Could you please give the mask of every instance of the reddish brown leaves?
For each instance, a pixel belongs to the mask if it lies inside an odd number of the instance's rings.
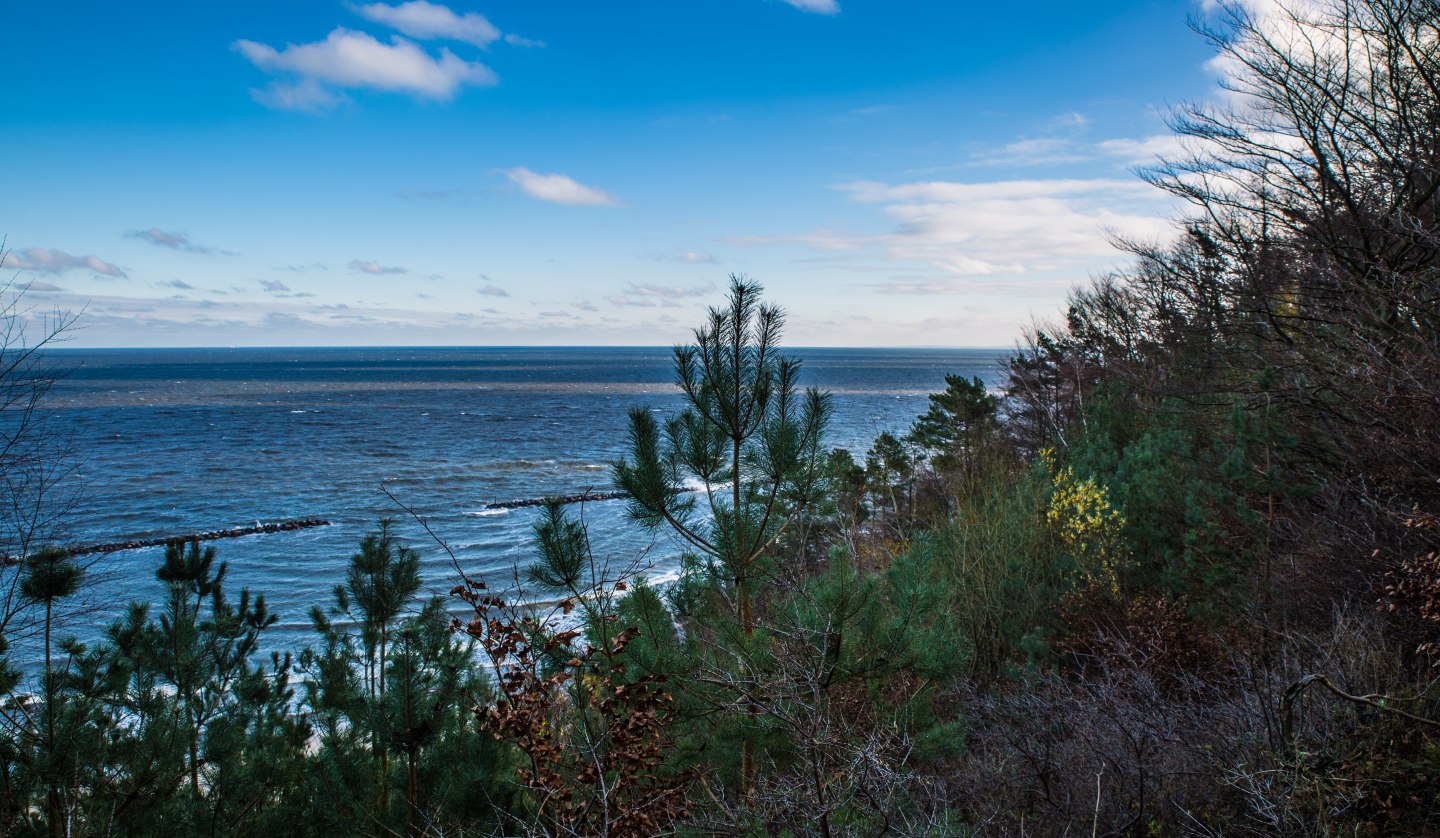
[[[491,705],[474,709],[480,724],[498,739],[512,744],[528,757],[529,767],[517,769],[519,781],[533,792],[540,818],[568,835],[648,836],[664,832],[686,812],[691,774],[664,771],[661,767],[670,744],[665,732],[672,700],[660,676],[625,677],[625,663],[617,658],[641,633],[634,625],[610,635],[615,616],[603,619],[603,645],[575,645],[585,632],[574,629],[560,631],[553,621],[542,621],[472,585],[456,595],[475,608],[475,616],[463,625],[456,620],[457,629],[475,638],[496,666],[500,697]],[[559,603],[566,615],[577,605],[570,598]]]

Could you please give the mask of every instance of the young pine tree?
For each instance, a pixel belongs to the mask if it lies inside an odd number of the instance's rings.
[[[57,749],[56,730],[57,704],[60,700],[52,658],[52,642],[54,607],[59,600],[70,597],[78,591],[83,577],[83,570],[63,549],[45,548],[27,557],[20,585],[22,595],[28,600],[44,607],[44,632],[45,664],[42,689],[44,708],[42,728],[38,733],[37,762],[46,783],[46,810],[52,836],[62,834],[65,775],[69,773],[62,768],[66,762]]]
[[[816,501],[822,487],[826,454],[822,441],[832,411],[829,396],[811,387],[802,396],[798,391],[799,362],[783,357],[778,348],[785,315],[779,307],[761,303],[762,285],[732,275],[728,304],[710,310],[707,325],[694,331],[695,344],[674,348],[675,374],[687,406],[660,425],[647,407],[631,409],[629,455],[613,466],[615,485],[631,496],[630,515],[648,528],[668,527],[710,566],[723,571],[722,590],[734,600],[735,618],[746,643],[755,633],[754,597],[776,544]],[[740,770],[746,790],[754,787],[754,739],[743,739]]]
[[[777,349],[785,316],[780,308],[760,303],[762,285],[733,276],[727,306],[710,309],[708,325],[695,331],[695,344],[674,348],[676,378],[687,406],[660,426],[647,408],[631,409],[630,453],[613,467],[615,484],[631,496],[630,516],[650,528],[669,526],[688,546],[716,561],[726,572],[735,594],[737,619],[748,636],[754,629],[753,599],[761,562],[775,543],[817,497],[826,455],[821,443],[831,412],[830,397],[811,387],[802,397],[797,391],[800,363],[783,357]],[[701,486],[699,493],[689,493],[691,479]]]

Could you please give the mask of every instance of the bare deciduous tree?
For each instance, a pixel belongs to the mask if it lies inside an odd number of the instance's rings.
[[[73,504],[73,495],[61,489],[61,483],[72,463],[66,437],[54,426],[45,407],[46,397],[65,371],[47,356],[47,351],[65,340],[76,325],[77,315],[57,310],[44,311],[30,305],[26,297],[28,286],[17,275],[0,285],[0,553],[10,568],[0,568],[0,638],[37,629],[19,587],[21,575],[12,567],[19,559],[63,536],[64,519]],[[9,253],[0,241],[0,272]]]

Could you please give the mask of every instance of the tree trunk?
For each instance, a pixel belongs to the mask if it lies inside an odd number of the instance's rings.
[[[409,833],[410,838],[419,838],[420,834],[418,819],[418,777],[416,761],[416,751],[412,748],[408,754],[407,778],[408,816]]]
[[[747,638],[753,636],[754,625],[750,586],[748,557],[743,556],[743,534],[740,524],[741,517],[740,458],[741,441],[738,437],[733,439],[732,454],[732,526],[734,530],[738,609],[743,632]],[[741,766],[742,774],[742,789],[747,798],[753,793],[755,776],[754,742],[747,731],[742,742]],[[752,715],[747,709],[747,715]]]
[[[380,779],[379,798],[382,817],[388,810],[388,748],[383,746],[377,734],[376,745],[379,751],[379,765]],[[383,702],[384,692],[384,682],[385,660],[387,645],[385,626],[382,624],[380,632],[380,654],[378,664],[378,696]]]
[[[190,762],[192,789],[193,794],[198,798],[200,794],[200,790],[198,774],[198,740],[199,736],[198,721],[193,712],[187,711],[190,721]]]
[[[51,764],[49,770],[54,771],[53,759],[55,754],[54,741],[54,676],[52,664],[52,602],[47,599],[45,615],[45,688],[46,714],[46,758]],[[65,833],[62,824],[62,811],[63,807],[57,779],[52,774],[47,794],[50,834],[56,838],[61,838]]]

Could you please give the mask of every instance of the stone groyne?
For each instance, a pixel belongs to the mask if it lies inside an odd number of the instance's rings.
[[[211,541],[252,535],[293,531],[330,525],[328,520],[308,517],[274,522],[260,522],[247,526],[161,537],[154,537],[96,544],[72,546],[67,548],[71,556],[80,556],[162,546],[172,541]],[[0,560],[4,564],[14,564],[19,561],[15,556],[3,555]]]
[[[501,510],[541,506],[553,500],[557,500],[564,505],[594,501],[605,501],[629,498],[628,493],[616,491],[610,492],[586,492],[578,494],[519,499],[515,500],[487,503],[484,508],[488,510]],[[692,488],[679,489],[679,493],[693,492],[699,490]]]
[[[588,492],[579,494],[521,499],[489,503],[485,504],[485,509],[489,510],[512,509],[541,506],[552,500],[557,500],[566,505],[591,501],[603,501],[627,498],[628,494],[624,492]]]

